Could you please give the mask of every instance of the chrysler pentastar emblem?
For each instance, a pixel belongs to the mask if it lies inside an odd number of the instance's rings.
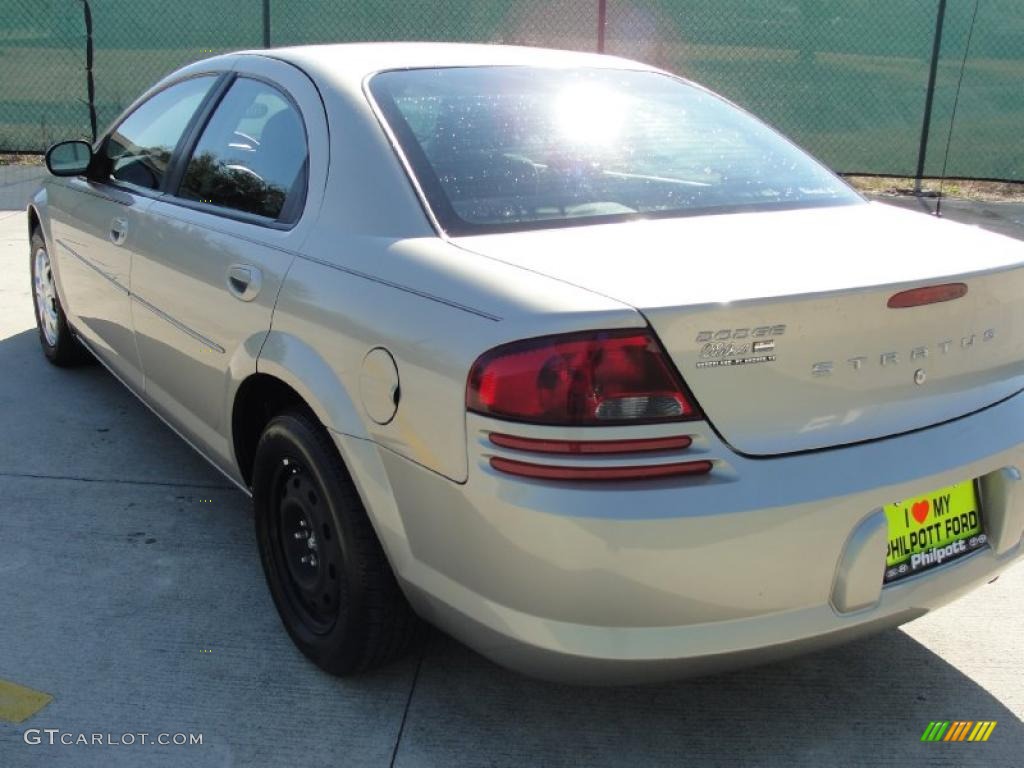
[[[922,369],[916,369],[914,376],[914,381],[916,385],[921,385],[925,382],[927,377],[926,372]]]

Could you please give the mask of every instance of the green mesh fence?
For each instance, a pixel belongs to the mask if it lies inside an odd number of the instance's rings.
[[[1024,9],[1018,0],[979,0],[968,51],[964,57],[965,35],[971,3],[951,3],[961,33],[944,44],[942,61],[945,74],[942,83],[944,129],[929,146],[928,173],[933,175],[941,172],[940,157],[948,137],[949,153],[946,174],[950,176],[1024,180],[1024,33]],[[955,120],[950,128],[950,117],[961,61],[964,65]]]
[[[90,132],[89,114],[85,67],[85,35],[81,5],[63,0],[0,0],[0,150],[39,151],[58,139],[88,136]]]
[[[428,40],[520,43],[595,51],[602,36],[606,52],[650,62],[707,84],[773,124],[841,172],[914,175],[919,160],[939,0],[569,0],[505,2],[486,0],[266,0],[92,0],[94,108],[101,131],[146,86],[184,63],[216,53],[262,46],[267,35],[272,45],[375,40]],[[1024,180],[1024,20],[1019,0],[948,0],[945,10],[932,99],[924,175]],[[83,0],[0,0],[0,151],[40,151],[55,139],[90,134],[85,17]]]

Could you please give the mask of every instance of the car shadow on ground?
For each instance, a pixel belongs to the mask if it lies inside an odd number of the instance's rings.
[[[39,348],[38,332],[34,328],[0,340],[0,410],[3,414],[3,438],[0,442],[0,472],[89,478],[96,481],[157,482],[230,488],[231,484],[193,451],[98,363],[59,370],[46,362]]]
[[[131,633],[129,651],[114,669],[126,675],[147,674],[153,689],[135,686],[121,704],[105,700],[101,713],[110,728],[134,710],[181,718],[226,744],[215,752],[189,753],[190,764],[271,763],[275,748],[302,748],[305,707],[316,708],[318,748],[337,755],[354,754],[353,739],[374,753],[364,764],[386,764],[396,737],[400,737],[395,765],[737,765],[775,763],[809,765],[908,764],[1011,765],[1024,745],[1024,727],[1010,708],[948,661],[900,630],[789,661],[696,680],[633,688],[583,688],[535,681],[499,667],[439,632],[432,633],[419,656],[357,680],[335,682],[294,652],[272,609],[256,560],[249,503],[100,366],[56,371],[41,358],[35,329],[0,340],[0,409],[5,437],[0,443],[0,500],[9,495],[3,488],[22,479],[79,478],[102,483],[172,484],[210,489],[222,499],[216,520],[199,526],[187,518],[204,512],[166,491],[167,504],[147,520],[165,546],[163,578],[174,590],[147,581],[145,560],[138,561],[133,582],[111,581],[108,590],[119,590],[110,643],[121,620]],[[57,712],[64,721],[75,717],[74,707],[96,706],[89,698],[93,678],[110,677],[110,665],[82,666],[98,652],[94,632],[63,633],[61,657],[33,658],[34,636],[52,621],[36,610],[33,621],[0,630],[22,657],[19,667],[68,690]],[[229,706],[206,704],[195,696],[194,662],[177,661],[177,632],[188,641],[190,622],[201,622],[237,656],[201,684],[212,688],[250,690],[256,678],[263,693]],[[986,744],[921,744],[921,733],[932,720],[996,720],[999,724]],[[27,490],[9,511],[11,540],[26,563],[50,557],[48,537],[16,528],[31,520]],[[342,710],[374,717],[357,728],[322,729]],[[272,719],[279,744],[257,752],[252,740]],[[201,578],[178,556],[184,551],[201,553]],[[57,604],[72,604],[59,593],[73,582],[60,579],[47,586]],[[85,584],[97,562],[69,563]],[[76,516],[89,516],[89,497],[78,494]],[[62,557],[76,557],[77,543],[63,542]],[[27,616],[17,593],[2,599]],[[956,608],[950,608],[949,631],[957,631]],[[279,729],[294,721],[295,733]]]
[[[496,666],[439,633],[428,645],[403,739],[403,749],[425,757],[425,764],[440,764],[446,755],[464,753],[479,741],[495,745],[495,764],[512,764],[527,744],[543,744],[544,765],[762,764],[841,765],[935,762],[962,765],[997,765],[996,752],[1009,764],[1024,744],[1024,727],[1014,713],[960,670],[900,630],[892,630],[870,638],[784,662],[691,680],[633,688],[580,688],[531,680]],[[921,743],[922,731],[934,720],[996,720],[998,737],[983,745]]]

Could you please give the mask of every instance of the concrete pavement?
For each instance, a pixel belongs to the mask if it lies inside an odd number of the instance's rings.
[[[950,198],[941,201],[940,215],[951,220],[978,226],[1011,237],[1024,238],[1024,203],[1016,202],[985,202]],[[907,209],[933,215],[936,210],[938,201],[934,198],[909,196],[883,195],[870,196],[877,201]]]
[[[0,216],[23,210],[29,198],[38,186],[39,180],[45,175],[46,171],[41,165],[0,165]]]
[[[437,632],[419,655],[361,679],[339,681],[318,671],[294,649],[278,620],[260,573],[248,503],[99,366],[67,371],[51,368],[40,355],[32,316],[24,216],[0,211],[0,645],[0,678],[53,695],[53,701],[20,724],[0,720],[0,766],[370,766],[863,765],[1019,765],[1024,744],[1022,663],[1024,567],[1016,567],[991,586],[903,628],[851,645],[780,664],[695,681],[632,689],[582,689],[537,682],[499,668]],[[202,746],[96,745],[25,744],[23,733],[31,729],[56,728],[71,734],[202,733]],[[998,725],[986,744],[923,744],[918,740],[930,720],[998,720]]]

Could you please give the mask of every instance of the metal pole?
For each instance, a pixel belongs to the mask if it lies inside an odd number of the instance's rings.
[[[263,47],[267,48],[271,47],[270,36],[270,32],[271,28],[270,23],[270,0],[263,0],[262,5]]]
[[[933,104],[938,62],[940,57],[944,20],[946,9],[947,0],[939,0],[936,19],[936,23],[926,96],[917,168],[915,178],[915,193],[920,195],[922,180],[924,175],[926,158]]]
[[[597,35],[597,53],[604,53],[605,49],[606,16],[607,4],[606,0],[598,0],[598,12]]]
[[[91,10],[88,0],[82,0],[84,11],[84,20],[86,35],[86,63],[87,93],[90,123],[92,141],[95,142],[97,137],[97,121],[95,101],[95,87],[93,69],[94,48],[93,43],[93,28]]]

